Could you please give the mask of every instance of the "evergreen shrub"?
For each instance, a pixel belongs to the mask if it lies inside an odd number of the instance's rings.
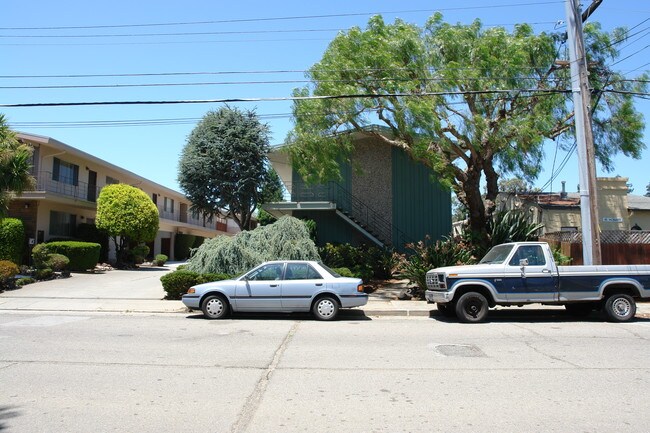
[[[308,230],[302,221],[292,217],[286,216],[281,218],[275,223],[265,226],[259,226],[255,230],[241,232],[232,237],[222,236],[207,240],[194,252],[193,256],[189,259],[187,269],[199,273],[223,273],[231,275],[238,275],[265,261],[274,260],[320,260],[317,248],[309,236]]]
[[[14,218],[4,218],[0,220],[0,260],[9,260],[17,264],[21,263],[25,244],[25,234],[23,224],[21,220]]]
[[[19,268],[14,262],[7,260],[0,260],[0,291],[12,289],[15,287],[15,283],[14,278],[19,272]]]
[[[154,259],[154,263],[158,266],[164,266],[168,259],[168,256],[167,256],[163,254],[157,254]]]
[[[323,263],[332,268],[344,267],[349,269],[355,277],[368,281],[372,279],[381,280],[391,279],[394,269],[398,266],[398,261],[394,252],[390,250],[374,247],[360,246],[356,247],[349,244],[328,244],[318,249]]]
[[[55,253],[65,255],[69,260],[69,269],[73,271],[85,271],[89,269],[93,269],[98,263],[100,253],[101,245],[97,243],[74,241],[62,241],[60,242],[50,242],[46,244],[49,253]]]
[[[218,281],[230,278],[227,274],[216,274],[212,273],[208,274],[202,274],[186,270],[177,270],[161,277],[161,281],[166,294],[165,299],[176,300],[181,299],[182,295],[186,293],[189,288],[195,285],[214,281]]]
[[[61,254],[53,253],[54,254],[49,254],[47,259],[45,263],[45,267],[50,268],[56,272],[63,271],[69,265],[70,261],[67,257]]]

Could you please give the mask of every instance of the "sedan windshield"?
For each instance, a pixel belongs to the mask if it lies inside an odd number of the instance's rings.
[[[500,264],[504,262],[512,250],[515,245],[509,244],[504,245],[499,245],[492,248],[483,258],[478,264]]]

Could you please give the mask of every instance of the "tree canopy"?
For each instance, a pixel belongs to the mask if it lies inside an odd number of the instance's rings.
[[[96,226],[107,233],[113,240],[116,247],[118,262],[125,263],[127,259],[125,255],[130,243],[150,242],[156,238],[159,226],[159,214],[158,209],[149,196],[143,191],[135,187],[125,184],[113,184],[103,187],[97,200]]]
[[[209,216],[224,214],[231,216],[243,231],[249,229],[254,211],[263,198],[262,193],[269,178],[267,167],[267,155],[269,148],[269,126],[261,123],[254,111],[244,111],[226,106],[216,111],[208,112],[192,131],[183,150],[180,158],[178,179],[181,189],[193,204],[192,209]]]
[[[30,173],[32,166],[32,148],[28,145],[20,143],[16,137],[15,133],[9,129],[4,116],[0,114],[0,218],[7,215],[9,203],[12,193],[20,193],[26,190],[32,189],[35,185],[35,180]]]
[[[554,138],[563,149],[570,150],[574,145],[573,111],[570,99],[570,71],[559,61],[567,56],[563,34],[535,33],[529,24],[516,25],[512,33],[501,27],[484,28],[479,19],[468,25],[447,23],[438,12],[422,28],[399,20],[387,25],[379,15],[371,18],[365,30],[355,27],[338,35],[331,43],[321,59],[306,73],[312,84],[294,91],[295,96],[321,96],[294,101],[295,126],[287,138],[293,165],[308,180],[321,181],[339,176],[339,162],[349,160],[351,149],[349,134],[338,134],[343,131],[361,130],[371,124],[383,124],[391,133],[369,132],[382,141],[403,150],[435,171],[441,183],[453,189],[468,214],[471,230],[485,238],[487,217],[494,209],[500,176],[513,175],[530,182],[538,176],[543,159],[543,142]],[[626,30],[619,29],[611,33],[602,32],[598,24],[586,24],[585,35],[590,71],[590,84],[594,89],[592,113],[597,159],[605,169],[612,169],[612,157],[619,153],[638,159],[644,147],[642,136],[644,125],[642,117],[635,109],[631,92],[645,86],[641,81],[627,80],[609,66],[618,56],[616,41],[624,39]],[[481,197],[482,181],[486,186],[485,198]]]

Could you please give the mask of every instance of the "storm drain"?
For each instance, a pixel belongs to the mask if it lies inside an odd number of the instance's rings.
[[[485,353],[478,347],[474,345],[468,345],[453,344],[449,345],[440,345],[436,346],[436,350],[441,354],[445,356],[454,357],[486,357]]]

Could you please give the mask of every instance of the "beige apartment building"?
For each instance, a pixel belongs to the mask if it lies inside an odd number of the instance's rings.
[[[627,177],[603,177],[597,179],[598,197],[599,228],[604,231],[650,230],[650,197],[628,194]],[[551,233],[563,231],[581,231],[580,197],[579,193],[563,191],[559,193],[539,193],[503,194],[500,198],[503,207],[507,209],[524,209],[530,213],[531,220],[545,225],[541,233]]]
[[[49,137],[18,132],[17,138],[33,147],[33,175],[37,181],[36,190],[24,193],[11,202],[10,215],[23,220],[27,237],[35,244],[54,238],[73,238],[77,224],[95,222],[97,198],[102,187],[114,183],[125,183],[139,188],[149,195],[158,208],[160,216],[159,230],[155,240],[151,245],[153,255],[161,253],[174,260],[174,242],[176,234],[186,234],[210,238],[223,235],[231,236],[240,231],[237,224],[230,218],[216,218],[210,221],[190,211],[191,203],[180,193]]]

